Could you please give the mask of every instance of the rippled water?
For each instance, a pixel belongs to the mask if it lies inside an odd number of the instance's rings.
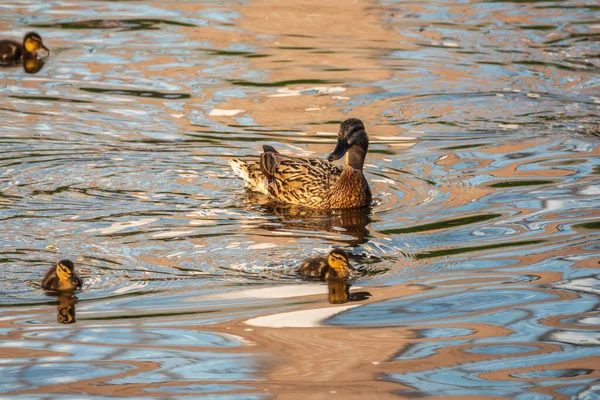
[[[71,396],[173,397],[193,395],[213,399],[303,398],[339,394],[354,398],[453,396],[457,398],[595,398],[600,396],[599,227],[600,9],[595,1],[346,2],[320,1],[291,4],[258,0],[249,2],[101,1],[0,3],[2,36],[18,37],[31,29],[39,32],[52,53],[37,73],[20,65],[0,69],[0,220],[0,252],[0,396]],[[255,157],[266,142],[287,153],[321,157],[332,150],[340,121],[351,116],[363,119],[371,140],[365,172],[376,200],[369,210],[318,213],[270,204],[265,198],[247,193],[226,162],[230,156]],[[325,253],[334,246],[344,247],[363,274],[350,290],[370,293],[340,306],[328,304],[327,285],[303,280],[294,271],[304,258]],[[46,269],[61,258],[73,259],[86,283],[75,298],[46,296],[38,284]]]

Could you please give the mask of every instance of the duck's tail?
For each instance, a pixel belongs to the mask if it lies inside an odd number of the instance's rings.
[[[238,159],[230,159],[229,162],[234,173],[243,179],[246,187],[253,191],[268,194],[268,183],[266,178],[261,171],[258,163],[254,162],[248,162]]]

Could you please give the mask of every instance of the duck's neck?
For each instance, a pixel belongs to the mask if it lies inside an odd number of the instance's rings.
[[[347,151],[346,156],[346,164],[351,166],[356,169],[362,171],[366,154],[366,149],[361,148],[357,146],[353,146]]]

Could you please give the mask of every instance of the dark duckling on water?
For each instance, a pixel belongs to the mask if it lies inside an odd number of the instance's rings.
[[[308,259],[303,262],[299,269],[300,274],[307,277],[319,278],[322,280],[345,280],[349,279],[352,273],[356,271],[349,263],[349,258],[346,251],[339,249],[334,249],[326,256],[313,257]]]
[[[369,143],[368,136],[361,119],[351,118],[342,122],[339,130],[337,144],[332,153],[324,160],[288,156],[279,153],[271,145],[263,145],[263,151],[258,162],[248,162],[238,159],[229,160],[233,171],[245,180],[245,185],[251,190],[267,194],[274,200],[316,209],[349,209],[369,206],[372,197],[370,189],[363,172],[363,167]],[[346,165],[342,167],[332,164],[331,161],[337,160],[346,155]]]
[[[81,280],[74,271],[75,266],[73,262],[69,260],[61,260],[47,271],[41,283],[42,288],[46,290],[59,291],[72,291],[80,288],[82,284]]]
[[[35,32],[30,32],[25,35],[22,43],[12,40],[0,40],[0,62],[5,63],[19,61],[23,57],[37,57],[38,50],[43,49],[49,54],[50,50],[43,44],[41,36]]]

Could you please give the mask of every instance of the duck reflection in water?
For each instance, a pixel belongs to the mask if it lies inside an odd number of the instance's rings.
[[[356,247],[369,241],[370,233],[367,227],[371,222],[372,207],[368,207],[356,209],[324,210],[313,210],[270,200],[260,193],[248,192],[248,204],[251,209],[258,210],[268,216],[276,217],[261,224],[261,228],[272,231],[288,230],[313,232],[317,231],[330,232],[336,235],[345,235],[339,240],[345,243],[350,247]]]
[[[71,324],[76,322],[75,309],[75,304],[78,300],[76,296],[74,296],[72,292],[67,291],[59,292],[57,302],[57,321],[62,324]]]
[[[75,266],[73,262],[65,259],[60,261],[46,272],[41,284],[42,288],[46,290],[48,295],[57,295],[57,319],[59,323],[66,324],[76,323],[75,312],[75,305],[77,298],[73,293],[81,287],[82,281],[75,272]]]
[[[23,61],[23,68],[26,73],[30,74],[34,74],[40,71],[43,67],[45,63],[43,58],[40,58],[36,56],[31,57],[29,56],[24,56]]]
[[[350,279],[358,274],[358,271],[350,265],[348,253],[341,249],[334,249],[326,256],[313,257],[306,260],[302,263],[299,269],[299,273],[305,277],[316,278],[327,281],[328,285],[328,301],[332,304],[339,304],[351,301],[361,301],[368,298],[372,295],[368,292],[350,293]]]
[[[45,59],[41,58],[36,55],[32,55],[24,54],[22,62],[22,66],[24,70],[27,74],[35,74],[39,72],[43,68],[45,64]],[[0,63],[0,67],[15,67],[19,65],[18,63],[14,62],[8,63]]]
[[[371,293],[365,291],[361,292],[356,292],[350,293],[350,289],[351,285],[349,281],[345,280],[327,280],[328,288],[328,301],[332,304],[340,304],[345,303],[349,301],[363,301],[371,297]]]

